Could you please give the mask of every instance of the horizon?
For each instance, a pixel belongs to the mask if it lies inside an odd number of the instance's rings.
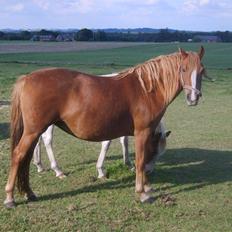
[[[174,1],[168,0],[145,0],[142,2],[138,0],[65,0],[60,0],[56,1],[48,0],[0,0],[2,6],[0,10],[0,30],[9,29],[15,30],[58,29],[62,30],[87,28],[92,29],[107,29],[111,28],[120,29],[147,28],[160,29],[169,28],[181,31],[202,31],[206,32],[221,31],[232,31],[232,13],[232,1],[228,0],[217,1],[215,0],[178,0]]]
[[[77,30],[78,31],[84,29],[88,29],[93,31],[102,30],[141,30],[146,29],[151,30],[155,30],[159,31],[160,30],[167,29],[173,31],[175,31],[195,33],[199,32],[200,33],[210,33],[219,32],[223,32],[227,31],[232,32],[232,30],[215,30],[209,31],[191,30],[183,29],[167,28],[169,27],[163,28],[158,28],[144,27],[126,28],[121,28],[117,27],[111,28],[92,28],[85,27],[81,28],[0,28],[0,31],[31,31],[29,32],[45,30],[50,31],[73,31]]]

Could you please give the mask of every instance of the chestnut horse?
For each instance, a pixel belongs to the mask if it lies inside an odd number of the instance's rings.
[[[201,82],[204,69],[201,60],[204,54],[204,50],[202,46],[199,52],[187,52],[181,49],[175,53],[154,58],[144,63],[128,69],[114,77],[105,78],[87,74],[72,70],[57,68],[44,69],[33,72],[20,78],[16,83],[13,91],[12,100],[11,125],[11,137],[12,141],[11,152],[11,161],[8,179],[5,189],[6,193],[5,206],[10,208],[15,206],[14,195],[14,190],[16,179],[19,191],[25,194],[28,200],[35,200],[36,197],[29,185],[29,168],[35,146],[40,135],[53,123],[68,133],[85,140],[94,141],[100,141],[109,140],[126,135],[135,136],[136,172],[135,191],[139,194],[141,202],[149,202],[154,199],[151,194],[151,189],[145,171],[145,164],[149,163],[152,159],[153,140],[152,129],[156,128],[168,106],[184,88],[187,104],[191,106],[196,106],[201,95]]]

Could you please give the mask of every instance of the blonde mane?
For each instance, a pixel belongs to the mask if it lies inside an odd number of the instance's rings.
[[[134,67],[128,69],[124,71],[119,74],[118,79],[124,78],[132,73],[137,78],[141,86],[145,93],[149,93],[159,88],[165,99],[166,103],[170,103],[174,93],[180,86],[179,78],[180,78],[181,54],[177,52],[169,55],[164,55],[156,57]],[[187,53],[192,56],[195,55],[191,52]]]

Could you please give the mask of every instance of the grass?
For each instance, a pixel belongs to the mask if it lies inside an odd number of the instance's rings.
[[[38,202],[25,204],[23,197],[16,194],[17,208],[9,211],[0,204],[0,231],[7,231],[171,231],[208,231],[232,231],[232,166],[232,137],[231,133],[232,103],[232,73],[231,52],[232,44],[205,44],[206,54],[204,61],[210,75],[216,78],[215,82],[203,81],[204,102],[193,108],[187,107],[182,93],[170,106],[166,114],[166,127],[172,132],[168,140],[168,147],[167,151],[157,164],[154,173],[150,176],[151,182],[156,190],[155,194],[156,200],[153,205],[143,205],[138,202],[134,192],[134,184],[135,174],[122,165],[122,152],[118,141],[112,143],[105,165],[110,178],[103,180],[97,180],[95,166],[97,157],[100,150],[100,144],[81,141],[74,138],[56,128],[54,138],[54,150],[59,163],[68,176],[65,180],[56,179],[54,173],[50,171],[40,174],[36,173],[36,168],[31,164],[31,183],[34,190],[39,196]],[[152,44],[138,47],[73,53],[23,54],[8,54],[0,56],[0,100],[9,98],[12,85],[18,75],[24,74],[38,68],[54,65],[80,69],[87,72],[100,74],[116,71],[143,61],[156,55],[169,53],[176,50],[176,44]],[[5,196],[4,189],[8,172],[9,156],[9,108],[2,108],[0,112],[0,176],[0,201],[3,202]],[[182,44],[180,46],[192,51],[198,48],[199,44]],[[130,150],[132,158],[134,157],[133,138],[130,138]],[[43,149],[43,160],[48,168],[49,164]]]
[[[180,46],[188,50],[195,50],[199,49],[200,44],[193,44],[189,43],[177,44],[163,43],[165,44],[156,44],[146,45],[124,48],[119,48],[103,50],[93,51],[65,52],[56,53],[57,52],[43,53],[27,53],[1,54],[0,59],[0,99],[10,98],[9,97],[12,85],[17,77],[17,76],[31,72],[33,70],[45,67],[53,67],[55,66],[76,69],[86,72],[97,74],[103,74],[118,71],[142,62],[158,55],[171,53],[176,51]],[[203,62],[209,70],[223,69],[225,70],[232,69],[232,51],[232,44],[219,43],[215,44],[204,44],[207,52]]]

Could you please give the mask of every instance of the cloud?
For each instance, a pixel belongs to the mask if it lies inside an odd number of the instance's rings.
[[[200,6],[202,6],[206,5],[210,3],[210,0],[200,0],[199,3]]]
[[[69,1],[66,3],[61,5],[65,6],[64,10],[67,12],[78,12],[84,14],[89,12],[93,10],[94,10],[94,5],[95,5],[93,0],[72,0],[74,1]]]
[[[203,14],[208,14],[212,16],[210,17],[217,17],[217,16],[230,13],[231,15],[232,6],[232,2],[229,0],[223,0],[219,1],[215,0],[185,0],[181,8],[181,11],[188,14],[189,15],[194,15],[198,13]]]
[[[150,27],[159,28],[168,27],[180,29],[202,29],[206,30],[219,29],[224,29],[231,30],[232,13],[232,1],[230,0],[167,0],[78,0],[0,0],[1,7],[0,10],[0,28],[9,27],[15,28],[30,27],[34,28],[38,27],[45,28],[65,28],[69,27],[78,28],[85,27],[94,28],[117,27]]]
[[[115,9],[123,9],[127,8],[128,10],[129,11],[136,10],[137,7],[145,7],[155,5],[161,1],[159,0],[143,0],[145,1],[137,0],[55,0],[57,1],[49,0],[33,0],[34,5],[45,11],[50,10],[58,14],[77,13],[85,14],[91,12],[101,11],[105,11],[105,7],[111,11]],[[135,7],[135,9],[132,8]]]
[[[82,13],[84,14],[89,12],[92,10],[94,10],[94,2],[97,2],[93,0],[67,0],[69,1],[61,0],[54,1],[52,0],[33,0],[33,2],[36,6],[45,11],[49,10],[53,12],[58,14],[77,13]]]
[[[48,10],[50,6],[50,1],[48,0],[33,0],[33,3],[43,10]]]
[[[190,14],[200,10],[203,8],[205,9],[205,7],[210,7],[211,4],[211,7],[214,3],[214,0],[185,0],[183,4],[182,11]]]
[[[5,10],[8,12],[19,12],[23,11],[24,8],[24,4],[20,3],[15,3],[17,4],[14,4],[6,6]]]
[[[153,5],[159,2],[159,0],[145,0],[145,2],[144,0],[145,4],[149,5]]]

